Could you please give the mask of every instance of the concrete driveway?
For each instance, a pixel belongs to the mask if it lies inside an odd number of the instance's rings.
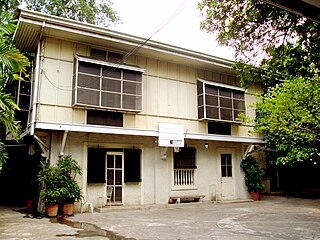
[[[138,239],[142,240],[161,239],[165,240],[200,239],[250,239],[320,239],[320,199],[306,199],[285,197],[265,196],[258,202],[214,203],[180,204],[159,206],[147,206],[136,209],[132,208],[110,208],[101,213],[92,213],[77,214],[73,217],[67,218],[52,219],[44,218],[40,219],[32,218],[25,218],[24,214],[5,208],[0,208],[0,239],[88,239],[92,240],[97,239]]]

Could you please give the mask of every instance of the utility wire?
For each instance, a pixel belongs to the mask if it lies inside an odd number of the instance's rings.
[[[160,31],[172,21],[176,16],[180,14],[190,2],[187,2],[191,0],[185,0],[183,1],[182,1],[178,8],[172,13],[172,15],[163,20],[154,30],[151,34],[149,38],[146,39],[141,43],[137,45],[122,58],[117,62],[116,61],[115,66],[107,68],[107,73],[111,73],[117,69],[123,64],[126,59],[136,52],[145,45]],[[65,91],[72,91],[72,89],[68,90],[68,89],[61,88],[57,86],[51,81],[50,80],[46,74],[45,76],[46,78],[52,86],[60,90]],[[85,87],[90,86],[88,85],[86,86],[82,86],[80,87]]]

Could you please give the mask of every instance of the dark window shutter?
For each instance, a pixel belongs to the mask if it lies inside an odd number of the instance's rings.
[[[97,148],[88,148],[88,165],[87,170],[88,168],[87,181],[89,183],[104,183],[105,181],[105,159],[106,151],[105,149]]]
[[[193,169],[197,168],[196,165],[196,148],[190,147],[183,147],[185,148],[180,148],[180,151],[178,152],[174,152],[174,169]]]
[[[141,182],[141,162],[140,157],[141,159],[141,149],[124,149],[124,182]]]

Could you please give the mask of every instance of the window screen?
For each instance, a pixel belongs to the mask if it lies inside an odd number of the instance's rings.
[[[91,48],[91,57],[96,58],[94,59],[105,60],[107,59],[106,55],[107,57],[107,52],[103,50]]]
[[[97,60],[93,60],[81,57],[77,57],[75,60],[75,66],[73,94],[73,104],[79,106],[90,106],[116,110],[131,111],[137,112],[142,110],[142,74],[143,70],[137,67],[124,65],[115,64],[110,62],[102,62]]]
[[[237,121],[237,118],[240,113],[245,113],[245,104],[244,91],[239,90],[231,88],[223,87],[214,85],[207,82],[198,81],[197,86],[198,98],[198,118],[201,119],[229,121]]]
[[[230,123],[212,122],[208,122],[208,133],[211,134],[227,135],[231,135],[231,125]]]
[[[117,112],[102,111],[96,110],[87,110],[87,124],[100,125],[110,126],[123,127],[123,113]]]

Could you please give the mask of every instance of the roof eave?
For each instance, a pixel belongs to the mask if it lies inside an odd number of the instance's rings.
[[[46,35],[50,35],[50,30],[52,35],[58,37],[57,33],[61,33],[61,37],[65,37],[64,33],[68,33],[70,37],[76,35],[96,41],[108,41],[128,47],[126,48],[139,47],[139,53],[152,52],[155,54],[162,54],[164,58],[169,58],[171,55],[177,58],[183,58],[206,65],[211,65],[214,67],[223,69],[226,71],[231,71],[233,61],[217,57],[207,54],[179,47],[139,37],[107,29],[106,28],[72,20],[45,14],[28,10],[20,10],[19,21],[19,27],[15,35],[15,40],[17,44],[17,47],[23,51],[34,49],[42,34]]]

